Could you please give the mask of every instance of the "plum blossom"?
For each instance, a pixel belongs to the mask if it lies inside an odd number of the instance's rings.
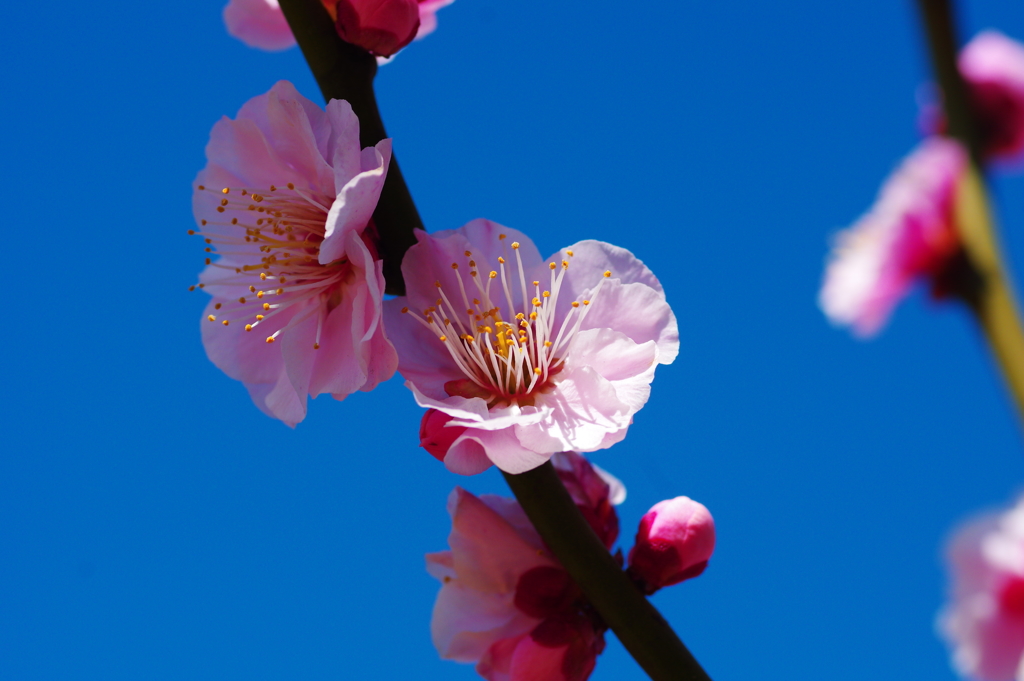
[[[1014,507],[1007,511],[983,515],[963,525],[955,531],[947,546],[947,560],[951,577],[949,601],[939,617],[939,629],[953,650],[953,664],[961,674],[983,681],[1010,681],[1023,678],[1018,672],[1024,658],[1024,498],[1020,498]]]
[[[960,144],[948,139],[933,136],[922,142],[888,178],[871,210],[849,229],[839,233],[828,264],[819,298],[820,307],[834,324],[851,326],[856,334],[863,337],[874,335],[886,321],[895,306],[918,280],[939,277],[961,248],[953,220],[954,198],[958,182],[967,166],[967,156]]]
[[[604,647],[605,626],[556,559],[550,553],[516,501],[492,495],[475,496],[458,487],[449,496],[448,509],[453,521],[448,551],[426,555],[428,572],[443,583],[431,617],[431,637],[442,658],[475,663],[477,672],[488,681],[586,681]],[[577,453],[564,453],[552,458],[574,501],[588,519],[604,518],[592,526],[609,549],[618,533],[618,520],[610,501],[625,495],[620,483],[609,484]]]
[[[418,40],[433,32],[437,25],[436,12],[455,0],[323,0],[323,4],[334,21],[342,38],[380,57],[381,63],[413,40]],[[229,33],[251,47],[272,51],[285,49],[295,45],[295,40],[277,0],[231,0],[224,10],[224,19]]]
[[[332,100],[324,111],[300,95],[290,83],[282,81],[245,104],[234,121],[225,117],[214,126],[206,151],[208,162],[194,183],[193,208],[199,234],[207,245],[206,267],[197,286],[214,296],[203,313],[202,338],[209,359],[229,376],[244,383],[258,408],[294,427],[306,415],[306,395],[330,394],[339,400],[357,390],[368,391],[394,374],[398,358],[382,327],[381,306],[384,287],[382,264],[374,255],[372,217],[390,161],[391,140],[383,140],[374,147],[359,149],[359,122],[346,101]]]
[[[679,350],[677,323],[656,276],[628,251],[600,241],[582,241],[543,261],[533,243],[523,234],[481,218],[457,230],[417,235],[419,242],[407,251],[402,266],[408,296],[385,302],[386,323],[399,355],[399,369],[419,404],[451,418],[440,418],[428,412],[421,426],[421,442],[438,444],[432,451],[453,472],[469,475],[481,472],[493,464],[507,472],[518,473],[537,467],[561,450],[587,452],[609,447],[624,438],[634,415],[647,401],[656,365],[672,363]],[[446,429],[459,429],[454,440]]]
[[[229,34],[243,42],[250,47],[271,51],[279,51],[295,46],[295,39],[280,7],[278,0],[231,0],[223,11],[223,18]]]
[[[657,503],[642,518],[633,547],[628,556],[630,574],[646,593],[650,594],[659,589],[701,575],[705,569],[715,546],[715,528],[713,518],[705,506],[687,497],[683,496]]]

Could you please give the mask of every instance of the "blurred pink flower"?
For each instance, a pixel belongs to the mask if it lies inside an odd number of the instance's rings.
[[[623,439],[635,413],[647,402],[656,365],[671,363],[679,350],[677,323],[656,276],[628,251],[598,241],[583,241],[543,261],[534,245],[525,235],[485,220],[474,220],[458,230],[416,234],[420,242],[408,250],[402,266],[408,296],[385,302],[386,323],[399,355],[399,369],[419,404],[451,416],[443,428],[466,428],[443,453],[446,467],[460,474],[476,474],[494,464],[511,474],[533,469],[560,451],[591,451],[606,448]]]
[[[419,40],[434,31],[437,25],[436,11],[455,0],[346,0],[342,8],[337,0],[323,0],[323,4],[335,22],[341,15],[342,19],[338,26],[340,35],[348,41],[361,46],[374,54],[390,56],[414,39]],[[280,8],[278,0],[231,0],[224,10],[224,19],[229,33],[251,47],[273,51],[285,49],[295,45],[295,40]]]
[[[295,45],[294,37],[277,0],[231,0],[223,11],[223,18],[229,34],[243,42],[250,47],[271,51],[283,50]]]
[[[516,501],[492,495],[475,496],[458,487],[449,496],[448,509],[452,519],[451,550],[426,555],[428,572],[442,582],[431,621],[432,639],[442,658],[475,663],[479,674],[490,681],[584,681],[590,675],[605,644],[603,634],[606,629],[557,560],[549,552]],[[609,486],[584,458],[574,453],[558,454],[552,459],[577,504],[588,518],[602,516],[605,506],[614,518],[615,514],[608,502],[625,494],[617,482]],[[598,534],[609,548],[614,542],[613,534]],[[602,527],[617,527],[617,518]]]
[[[712,516],[702,504],[683,496],[657,503],[643,516],[636,537],[635,544],[628,555],[629,573],[643,588],[649,595],[662,588],[702,574],[715,547],[715,528]]]
[[[1016,506],[1005,512],[987,514],[965,524],[955,531],[947,546],[947,558],[951,576],[950,601],[939,616],[939,628],[953,650],[953,663],[961,674],[985,681],[1010,681],[1015,679],[1024,654],[1024,499],[1020,499]]]
[[[1014,155],[1024,149],[1024,46],[996,31],[986,31],[979,34],[966,45],[959,56],[959,67],[968,85],[973,107],[977,116],[986,154],[992,157],[1006,158]]]
[[[967,164],[967,155],[957,142],[933,136],[920,144],[887,179],[874,206],[852,227],[838,234],[826,271],[819,299],[820,306],[834,324],[851,326],[858,336],[872,336],[884,324],[897,302],[905,296],[916,280],[940,275],[945,267],[959,251],[959,240],[953,224],[953,209],[956,186]]]
[[[385,281],[368,230],[391,157],[391,140],[383,140],[374,147],[359,149],[359,122],[346,101],[332,100],[324,111],[300,95],[290,83],[282,81],[245,104],[234,121],[225,117],[214,126],[206,151],[208,163],[195,179],[193,212],[210,254],[198,285],[213,296],[203,315],[202,336],[209,359],[229,376],[244,383],[260,410],[293,426],[306,415],[306,395],[329,393],[339,400],[357,390],[368,391],[393,374],[398,363],[394,349],[385,335],[380,310]]]

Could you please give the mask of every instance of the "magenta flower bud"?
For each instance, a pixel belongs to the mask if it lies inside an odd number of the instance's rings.
[[[338,0],[336,7],[336,26],[338,33],[345,41],[358,46],[376,56],[389,57],[411,42],[416,36],[420,26],[420,13],[417,0]]]
[[[467,429],[459,426],[446,427],[446,425],[453,417],[435,409],[429,409],[424,415],[421,421],[420,432],[420,446],[440,461],[444,461],[450,447]]]
[[[635,542],[628,558],[629,572],[647,594],[654,593],[657,589],[674,584],[699,575],[703,572],[714,549],[715,541],[715,530],[713,518],[703,505],[684,496],[662,501],[650,509],[641,520]]]

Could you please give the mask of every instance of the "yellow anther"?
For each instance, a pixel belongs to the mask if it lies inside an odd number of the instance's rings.
[[[270,185],[270,190],[271,192],[276,191],[276,186],[272,185]]]
[[[450,319],[446,318],[443,321],[446,326],[451,324]]]
[[[273,336],[268,336],[266,340],[267,343],[273,343],[274,341],[275,340]]]
[[[541,305],[542,304],[540,299],[536,297],[535,296],[532,300],[532,304],[536,307]]]
[[[542,373],[542,371],[540,367],[537,367],[533,370],[536,375],[541,375]]]
[[[474,270],[475,271],[471,271],[470,273],[472,277],[476,277],[478,273]]]
[[[575,301],[572,302],[572,307],[577,308],[580,306],[579,302]]]
[[[588,300],[584,300],[582,304],[586,306],[590,304],[590,301]]]
[[[499,256],[498,259],[499,264],[503,264],[505,263],[505,259],[504,258]]]
[[[489,274],[489,278],[494,279],[496,278],[498,273],[495,271],[491,271]]]
[[[236,218],[232,218],[231,224],[233,225],[237,225],[238,223],[238,219]]]
[[[283,283],[282,284],[286,282],[286,278],[284,276],[280,276],[279,278],[278,276],[279,283]]]
[[[468,264],[469,264],[470,267],[475,267],[476,265],[476,261],[471,259]],[[468,251],[467,254],[468,256]]]
[[[314,350],[318,350],[320,348],[320,344],[317,342],[315,342],[313,346]]]
[[[203,191],[205,190],[205,186],[203,185],[199,185],[197,188],[198,190]]]
[[[569,265],[568,261],[563,259],[562,264],[563,269],[567,269]]]
[[[466,335],[463,337],[465,341],[471,343],[475,340],[473,336],[469,335]]]
[[[255,317],[257,321],[262,321],[264,318],[264,316],[262,315],[256,315]]]
[[[289,190],[293,190],[295,189],[295,185],[292,183],[288,183],[287,186]]]
[[[529,316],[531,320],[536,320],[537,318],[537,313],[535,312],[531,312]]]
[[[267,275],[265,273],[261,272],[260,274],[260,278],[261,280],[265,280],[267,279]]]
[[[239,299],[239,303],[244,304],[246,301],[247,300],[243,297],[240,297]]]
[[[208,320],[212,322],[217,320],[215,316],[211,314],[212,315],[208,315]]]
[[[609,278],[612,276],[612,272],[610,270],[606,270],[603,275],[605,278]]]
[[[441,288],[441,284],[440,281],[435,281],[434,285],[435,285],[436,288]]]
[[[270,309],[270,304],[268,303],[263,303],[263,308],[266,312],[267,311]]]
[[[222,193],[224,194],[228,194],[230,190],[228,190],[230,189],[226,187],[222,189]]]
[[[504,240],[508,236],[505,234],[499,234],[499,240]]]
[[[545,341],[544,344],[545,347],[550,347],[554,344],[550,341]]]
[[[222,303],[216,303],[215,305],[215,309],[217,310],[221,309],[222,305]]]
[[[553,263],[549,263],[549,269],[554,270],[555,270],[557,266],[556,263],[552,262]]]
[[[539,281],[534,281],[532,282],[535,287],[538,286],[539,286]]]
[[[223,320],[222,323],[224,326],[228,326],[229,324],[229,320]]]
[[[404,314],[409,312],[409,308],[407,307],[403,307],[400,312]]]
[[[283,288],[278,288],[275,292],[279,295],[283,294]]]
[[[249,289],[251,293],[255,293],[256,291],[255,287],[251,285],[250,284]]]
[[[251,331],[253,327],[252,324],[246,324],[245,329],[246,332],[250,332]]]
[[[220,203],[221,206],[225,206],[228,205],[228,199],[222,199]]]
[[[217,206],[216,211],[217,209],[217,212],[221,213],[225,212],[225,210],[223,206]]]
[[[190,235],[194,235],[196,233],[195,230],[189,229],[187,233]]]
[[[544,291],[541,295],[545,298],[549,298],[550,296],[550,292],[548,291]]]
[[[456,263],[452,263],[451,267],[453,270],[457,270],[458,268],[458,264]]]
[[[573,251],[571,250],[567,250],[566,252],[569,257],[573,257],[574,255]]]
[[[464,255],[468,257],[471,256],[471,251],[467,250],[465,252],[464,250]]]
[[[447,341],[447,337],[445,335],[442,335],[438,337],[441,342],[445,342]]]
[[[518,313],[516,316],[516,319],[521,320],[523,320],[525,317],[526,316],[522,313]]]
[[[516,250],[520,247],[520,243],[518,242],[512,242],[511,247],[513,248],[512,249]]]

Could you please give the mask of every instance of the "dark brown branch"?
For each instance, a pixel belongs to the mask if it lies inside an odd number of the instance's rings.
[[[320,0],[281,0],[280,5],[326,101],[342,98],[350,103],[360,122],[360,137],[362,146],[372,146],[387,136],[378,108],[373,87],[377,66],[375,58],[360,48],[345,42],[338,36],[332,20]],[[379,252],[383,260],[387,294],[404,295],[405,289],[400,267],[405,251],[416,242],[414,230],[424,227],[394,154],[373,220],[380,237]]]
[[[548,463],[525,473],[516,475],[505,474],[505,479],[536,529],[549,547],[628,651],[654,681],[711,681],[709,677],[661,615],[640,592],[606,549],[585,519],[561,482],[552,464]]]

